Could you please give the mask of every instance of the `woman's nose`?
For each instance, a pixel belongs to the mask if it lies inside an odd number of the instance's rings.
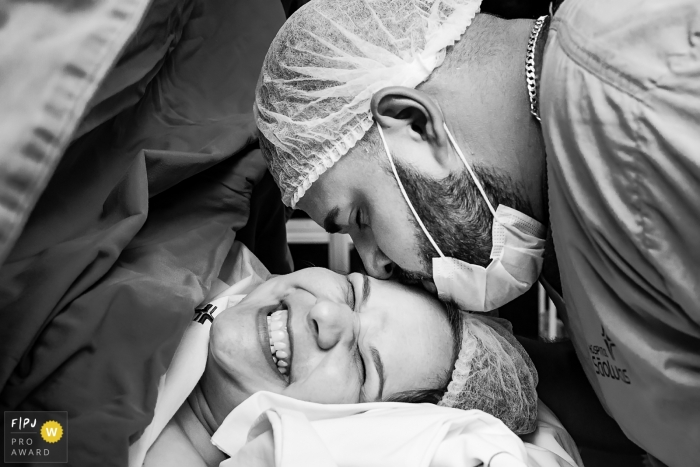
[[[351,310],[346,306],[330,301],[323,301],[316,303],[309,313],[309,319],[319,347],[324,350],[330,350],[344,340],[352,336],[352,321]]]

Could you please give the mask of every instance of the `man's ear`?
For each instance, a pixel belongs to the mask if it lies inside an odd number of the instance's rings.
[[[440,164],[447,164],[449,155],[449,141],[445,132],[442,112],[433,99],[420,90],[399,86],[394,86],[381,89],[373,95],[370,105],[374,119],[385,130],[403,127],[410,127],[409,135],[413,138],[422,140],[430,144],[434,149],[433,153]]]

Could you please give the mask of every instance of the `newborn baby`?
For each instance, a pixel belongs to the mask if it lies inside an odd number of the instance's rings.
[[[320,268],[311,268],[268,280],[251,292],[238,304],[221,312],[211,326],[208,357],[203,375],[185,403],[171,420],[148,452],[145,465],[217,465],[226,458],[209,440],[232,410],[257,391],[267,391],[306,401],[328,404],[382,401],[426,402],[467,409],[478,408],[499,418],[518,434],[533,431],[536,415],[536,373],[528,357],[509,333],[498,324],[465,314],[446,306],[422,290],[357,274],[345,276]]]

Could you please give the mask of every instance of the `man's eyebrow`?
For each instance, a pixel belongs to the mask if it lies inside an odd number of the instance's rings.
[[[370,349],[376,370],[379,376],[379,386],[377,398],[376,400],[382,400],[383,389],[385,384],[385,379],[384,366],[380,355],[378,351],[375,347],[370,346]]]
[[[341,229],[336,222],[336,218],[340,210],[338,206],[336,206],[328,212],[324,219],[323,226],[326,231],[331,234],[338,233]]]
[[[371,284],[369,278],[366,274],[363,274],[363,286],[362,301],[363,305],[367,300],[371,292]]]

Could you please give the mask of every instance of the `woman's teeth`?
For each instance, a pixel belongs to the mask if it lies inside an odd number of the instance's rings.
[[[268,332],[270,339],[270,349],[275,363],[279,372],[287,378],[288,369],[291,359],[290,343],[286,325],[287,325],[288,314],[288,310],[278,310],[267,317]]]

